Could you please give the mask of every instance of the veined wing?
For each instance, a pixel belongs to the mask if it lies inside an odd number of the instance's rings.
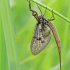
[[[48,44],[51,38],[50,29],[48,26],[49,25],[43,25],[45,26],[41,25],[44,23],[39,24],[38,22],[37,25],[36,24],[34,35],[32,39],[31,46],[31,50],[34,55],[35,55],[42,51]]]

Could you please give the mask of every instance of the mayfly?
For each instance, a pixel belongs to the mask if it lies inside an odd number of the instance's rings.
[[[55,27],[50,21],[54,20],[53,11],[52,14],[53,18],[49,19],[45,19],[43,14],[42,16],[42,12],[41,12],[41,16],[38,16],[37,12],[31,9],[31,4],[29,0],[27,0],[29,3],[29,9],[32,13],[32,15],[36,18],[37,22],[36,26],[35,27],[35,31],[32,39],[31,46],[31,51],[33,55],[35,55],[41,52],[48,44],[51,38],[50,30],[51,30],[54,36],[58,49],[60,62],[60,70],[61,70],[61,48],[60,39],[57,31]],[[40,9],[38,5],[39,10],[42,11]]]

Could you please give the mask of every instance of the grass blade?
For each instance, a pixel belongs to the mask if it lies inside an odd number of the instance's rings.
[[[14,31],[12,24],[13,21],[12,20],[10,8],[9,1],[7,0],[1,0],[1,13],[2,19],[2,23],[4,34],[6,46],[7,58],[8,62],[8,66],[9,70],[20,70],[20,68],[17,55],[16,46],[16,42],[15,38]],[[5,70],[5,69],[4,68],[4,70]]]

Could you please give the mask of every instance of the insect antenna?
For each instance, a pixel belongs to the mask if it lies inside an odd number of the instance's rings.
[[[41,16],[45,17],[44,16],[46,12],[46,8],[43,16],[42,13],[42,12],[39,6],[37,5],[41,13]]]
[[[46,7],[45,10],[43,17],[44,17],[44,16],[46,12]]]
[[[42,16],[42,12],[39,6],[37,5],[41,13],[41,17]]]

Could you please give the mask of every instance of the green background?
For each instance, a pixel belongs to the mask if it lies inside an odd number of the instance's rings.
[[[47,46],[42,52],[35,56],[33,55],[32,54],[30,50],[30,45],[34,30],[34,28],[37,22],[35,18],[34,18],[29,10],[29,8],[27,0],[0,0],[0,70],[60,70],[59,67],[59,59],[57,46],[52,33],[51,31],[51,36],[52,36],[51,40]],[[60,37],[61,43],[61,47],[62,51],[61,56],[62,54],[62,70],[70,70],[70,24],[56,15],[54,13],[55,19],[55,20],[51,22],[56,26],[54,27],[56,27]],[[70,18],[70,0],[36,0],[46,5],[55,10],[63,15],[68,18]],[[36,4],[32,2],[31,1],[32,9],[33,9],[37,11],[39,15],[41,14]],[[46,10],[45,18],[49,18],[53,15],[52,14],[50,11]],[[45,9],[44,8],[40,6],[41,9],[44,14]]]

